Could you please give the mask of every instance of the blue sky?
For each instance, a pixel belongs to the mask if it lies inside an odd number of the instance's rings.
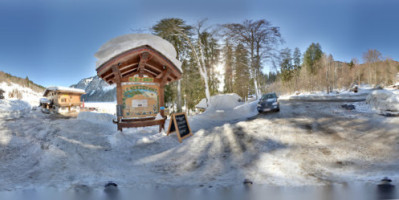
[[[319,42],[326,53],[332,54],[335,60],[348,61],[355,56],[362,62],[362,54],[369,49],[378,49],[384,56],[399,60],[399,0],[296,0],[225,0],[221,1],[213,0],[190,1],[144,0],[135,1],[103,0],[64,0],[0,0],[0,70],[22,77],[28,77],[35,82],[45,86],[56,85],[69,86],[83,78],[95,75],[95,59],[94,54],[102,44],[114,37],[140,30],[146,31],[160,19],[168,17],[176,17],[184,19],[189,25],[207,17],[209,25],[236,22],[241,22],[245,19],[266,19],[272,22],[274,26],[279,26],[285,42],[281,47],[300,48],[302,52],[313,42]],[[264,66],[267,71],[269,66]]]

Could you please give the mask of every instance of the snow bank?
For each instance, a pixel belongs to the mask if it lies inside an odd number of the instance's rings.
[[[158,51],[162,54],[168,59],[181,71],[181,62],[176,59],[177,54],[175,49],[173,45],[160,37],[154,35],[148,34],[128,34],[126,35],[120,36],[110,40],[101,47],[95,55],[98,59],[96,64],[97,68],[112,58],[126,51],[146,45],[150,46],[154,49]]]
[[[230,93],[232,94],[219,94],[211,97],[211,105],[209,109],[216,110],[220,110],[220,109],[224,110],[227,109],[231,109],[239,105],[240,105],[241,99],[242,98],[238,95],[234,93]],[[208,105],[207,107],[206,99],[204,98],[194,107],[199,108],[207,109]]]
[[[390,112],[399,113],[399,94],[396,94],[390,91],[384,90],[375,90],[367,96],[366,102],[371,105],[372,109],[377,112],[382,113]]]
[[[77,119],[80,120],[84,120],[92,123],[103,124],[112,124],[112,120],[115,119],[115,116],[110,114],[103,113],[87,112],[80,112],[78,115]]]
[[[28,103],[24,101],[20,100],[0,100],[0,118],[6,119],[11,120],[9,119],[14,119],[19,118],[30,112],[31,108],[31,105]]]
[[[281,95],[278,99],[285,100],[291,100],[312,101],[364,101],[369,93],[373,90],[369,88],[359,88],[359,89],[358,93],[356,93],[343,89],[339,91],[335,91],[330,93],[323,91],[309,92],[305,91],[299,92],[301,93],[297,95],[295,94],[291,94]]]
[[[237,101],[241,98],[236,94],[220,94],[211,97],[211,105],[204,113],[194,116],[190,118],[190,124],[194,130],[213,128],[211,127],[222,125],[225,123],[229,123],[236,122],[240,120],[244,120],[250,117],[257,115],[258,113],[256,108],[258,101],[248,102],[247,103]]]

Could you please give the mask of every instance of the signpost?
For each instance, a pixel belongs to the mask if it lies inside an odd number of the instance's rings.
[[[188,137],[193,135],[191,131],[191,129],[188,122],[188,119],[185,113],[175,113],[171,115],[171,117],[168,129],[167,134],[168,135],[174,132],[177,132],[177,135],[180,143],[182,143],[182,140]]]
[[[96,71],[98,76],[110,85],[116,84],[117,119],[112,122],[117,123],[117,129],[121,131],[125,128],[143,127],[150,126],[159,125],[159,131],[163,130],[166,119],[164,105],[165,96],[164,92],[166,84],[176,81],[180,79],[182,75],[181,62],[176,59],[176,51],[172,44],[165,40],[157,36],[146,34],[129,34],[111,40],[102,46],[96,54],[98,59]]]

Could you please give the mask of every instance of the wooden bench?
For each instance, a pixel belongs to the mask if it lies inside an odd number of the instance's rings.
[[[112,121],[116,124],[119,131],[122,131],[122,128],[128,128],[143,127],[150,126],[159,125],[159,132],[161,132],[164,127],[165,122],[167,118],[166,116],[162,119],[155,120],[155,117],[151,118],[139,119],[124,119],[122,118],[120,122],[116,121]]]

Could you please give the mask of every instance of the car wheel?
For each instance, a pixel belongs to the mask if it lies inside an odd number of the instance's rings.
[[[278,108],[277,107],[276,112],[279,112],[280,110],[280,108]]]

